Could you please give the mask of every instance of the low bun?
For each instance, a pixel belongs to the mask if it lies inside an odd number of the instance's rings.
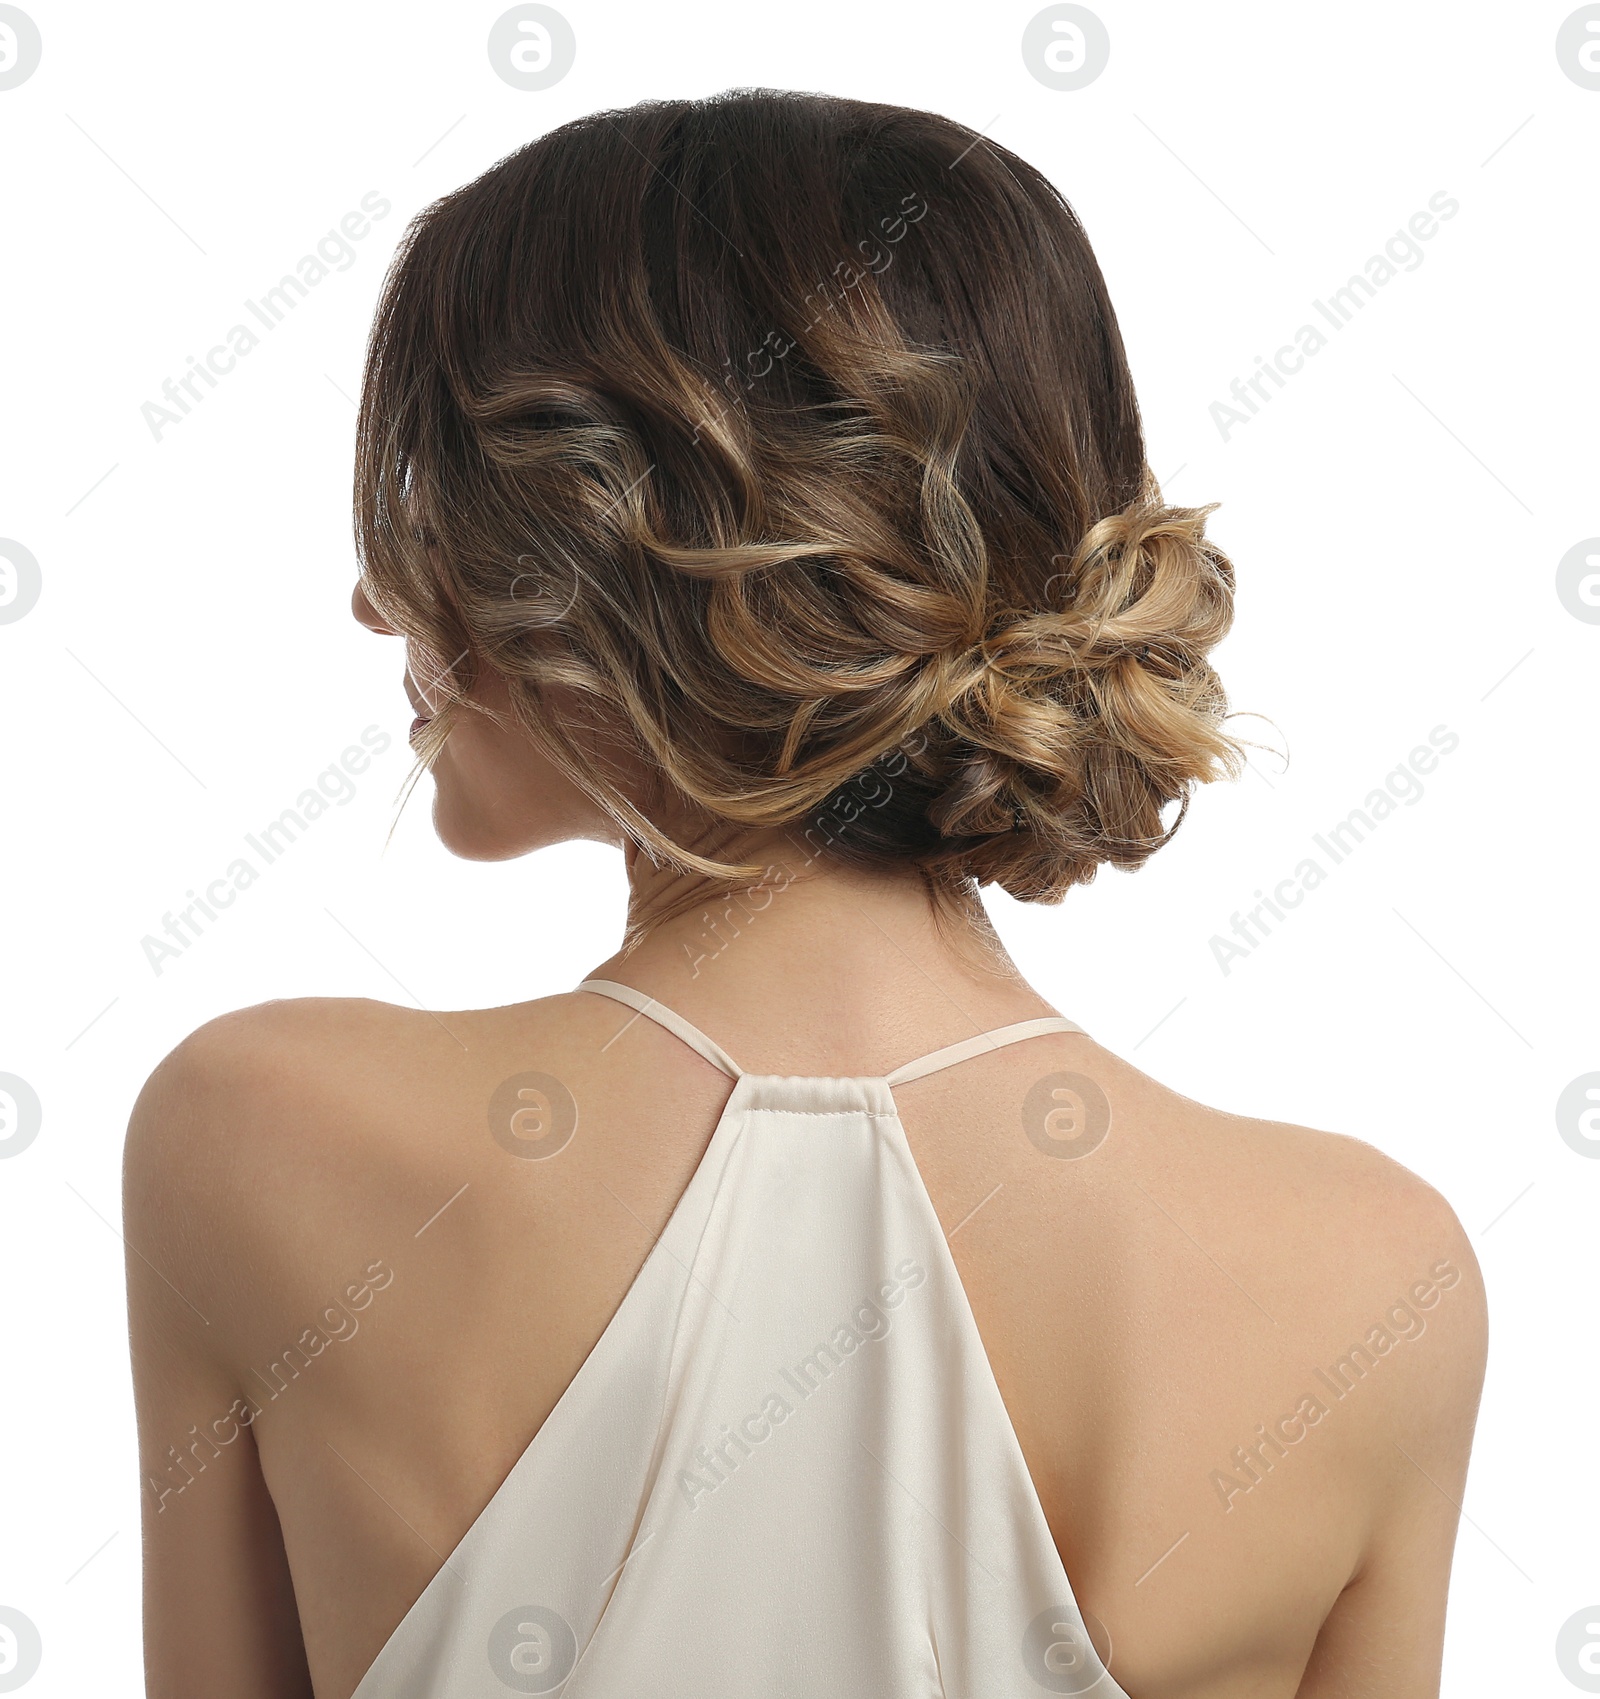
[[[1227,556],[1203,532],[1208,509],[1165,506],[1152,486],[1137,502],[1093,524],[1066,567],[1046,580],[1046,606],[1010,617],[956,663],[948,705],[900,747],[827,799],[809,824],[843,858],[867,864],[888,859],[917,860],[939,879],[997,884],[1019,900],[1054,902],[1105,864],[1134,869],[1170,838],[1184,814],[1192,786],[1240,770],[1241,747],[1221,729],[1228,705],[1219,680],[1206,658],[1231,622],[1234,573]],[[1179,814],[1168,823],[1163,812],[1176,802]]]

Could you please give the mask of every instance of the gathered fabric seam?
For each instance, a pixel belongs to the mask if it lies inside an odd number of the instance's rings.
[[[779,1108],[765,1108],[755,1105],[749,1105],[745,1112],[753,1114],[837,1118],[847,1116],[857,1116],[873,1119],[899,1119],[896,1111],[872,1111],[854,1108],[820,1111]]]

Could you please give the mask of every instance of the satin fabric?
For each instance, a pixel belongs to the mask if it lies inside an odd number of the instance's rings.
[[[1053,1692],[1123,1699],[1079,1613],[940,1226],[906,1141],[891,1087],[986,1050],[1077,1025],[1057,1016],[978,1036],[878,1079],[749,1075],[688,1022],[627,985],[588,980],[582,988],[626,1004],[672,1031],[737,1080],[699,1167],[610,1324],[531,1444],[373,1662],[354,1699],[504,1699],[508,1693],[558,1693],[572,1699],[1020,1699]]]

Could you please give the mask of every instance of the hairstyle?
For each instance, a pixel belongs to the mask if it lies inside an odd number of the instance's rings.
[[[501,675],[529,738],[657,859],[726,881],[753,873],[673,840],[623,773],[644,771],[685,817],[736,830],[793,825],[825,852],[863,865],[913,864],[937,892],[996,882],[1019,899],[1055,901],[1105,863],[1136,868],[1177,829],[1194,784],[1238,771],[1241,746],[1221,730],[1227,702],[1206,656],[1231,622],[1233,569],[1203,530],[1208,509],[1165,506],[1147,467],[1137,405],[1116,320],[1084,230],[1056,188],[1019,157],[941,115],[789,91],[737,90],[711,99],[649,102],[576,120],[527,145],[416,216],[389,271],[369,344],[358,426],[355,524],[367,595],[464,697],[484,666]],[[457,699],[422,741],[427,762],[447,737]]]

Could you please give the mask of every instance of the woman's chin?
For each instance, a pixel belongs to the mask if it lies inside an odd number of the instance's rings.
[[[480,809],[464,804],[460,798],[442,788],[435,791],[432,816],[435,833],[443,847],[452,855],[468,861],[495,862],[514,859],[528,854],[554,840],[553,835],[529,831],[528,821],[520,821],[515,831],[499,823]]]

